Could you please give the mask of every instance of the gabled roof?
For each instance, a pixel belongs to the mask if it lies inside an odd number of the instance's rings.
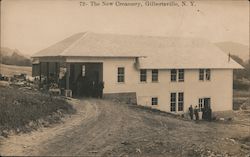
[[[78,56],[85,57],[138,57],[142,56],[137,52],[141,49],[135,45],[137,43],[135,43],[131,45],[131,39],[134,37],[130,36],[117,35],[105,34],[99,34],[88,32],[84,33],[79,33],[65,39],[45,49],[44,49],[33,55],[33,57],[41,57],[64,56],[75,56],[80,57]]]
[[[223,52],[213,44],[203,39],[168,37],[144,36],[123,35],[105,34],[101,34],[86,32],[88,33],[78,33],[45,49],[38,52],[32,57],[51,57],[55,56],[76,57],[141,57],[139,60],[139,68],[152,69],[163,69],[182,68],[186,69],[197,68],[226,68],[230,69],[239,68],[243,68],[231,58],[230,61],[228,55]]]

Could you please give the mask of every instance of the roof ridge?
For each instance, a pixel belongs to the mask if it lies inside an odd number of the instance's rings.
[[[65,49],[64,49],[60,55],[58,56],[62,55],[67,51],[74,46],[83,38],[88,34],[88,32],[84,32],[82,36],[70,45]]]

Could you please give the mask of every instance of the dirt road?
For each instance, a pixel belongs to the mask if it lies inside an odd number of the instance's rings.
[[[45,128],[28,134],[16,135],[2,141],[0,148],[1,155],[50,155],[67,156],[71,155],[76,156],[151,156],[199,156],[203,155],[234,156],[243,156],[250,155],[250,144],[248,141],[250,137],[249,133],[250,125],[249,121],[241,119],[228,123],[202,122],[197,123],[192,121],[180,119],[174,117],[167,114],[162,113],[140,108],[132,105],[117,103],[106,100],[101,100],[89,99],[87,100],[82,100],[75,104],[78,113],[70,118],[66,119],[64,124],[59,124],[50,128]],[[250,113],[246,112],[239,116],[250,118]]]

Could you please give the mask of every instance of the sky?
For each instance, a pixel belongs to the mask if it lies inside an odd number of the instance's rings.
[[[212,42],[232,41],[246,45],[249,45],[249,3],[247,0],[243,1],[229,0],[215,1],[195,1],[195,6],[188,5],[183,7],[170,6],[162,7],[149,7],[145,6],[141,7],[101,6],[90,6],[90,1],[82,0],[1,0],[1,46],[19,50],[25,54],[31,55],[51,45],[76,33],[89,31],[99,33],[110,33],[121,34],[144,35],[163,36],[190,37],[204,38]],[[86,2],[89,6],[80,6],[80,2]],[[138,0],[129,0],[126,2],[141,2],[145,2]],[[155,2],[164,2],[160,0],[155,0]],[[117,0],[108,0],[115,3]],[[97,2],[103,2],[99,0],[94,0]],[[119,0],[119,3],[125,1]],[[178,4],[182,4],[179,0]]]

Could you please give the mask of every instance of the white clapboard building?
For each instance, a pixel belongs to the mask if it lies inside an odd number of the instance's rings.
[[[60,87],[68,91],[72,91],[73,95],[81,95],[87,85],[81,86],[81,81],[88,80],[87,82],[95,83],[104,81],[103,98],[114,98],[123,100],[133,102],[139,105],[147,106],[164,111],[176,113],[182,113],[187,111],[190,105],[202,107],[205,105],[210,105],[213,111],[217,111],[232,110],[233,86],[233,69],[243,68],[213,44],[203,39],[168,37],[121,35],[108,34],[88,33],[78,33],[36,53],[32,58],[36,61],[33,65],[33,75],[48,80],[53,77],[58,83],[61,80]],[[63,68],[66,72],[64,78],[60,76]]]

